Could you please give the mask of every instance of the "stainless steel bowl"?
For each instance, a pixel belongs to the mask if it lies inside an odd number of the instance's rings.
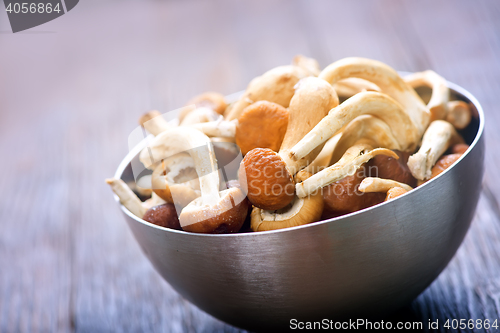
[[[251,330],[288,329],[291,319],[307,321],[389,313],[407,304],[423,291],[444,269],[463,240],[473,217],[480,193],[484,167],[484,142],[483,138],[484,116],[480,105],[472,95],[456,84],[448,84],[458,98],[472,102],[478,111],[478,116],[462,134],[471,144],[470,148],[453,166],[431,181],[396,199],[352,214],[303,226],[267,232],[220,235],[196,234],[162,228],[139,219],[121,205],[125,219],[143,250],[156,269],[173,288],[196,306],[217,318],[235,326]],[[137,158],[138,148],[127,155],[117,170],[115,177],[128,181],[133,179],[130,163]]]

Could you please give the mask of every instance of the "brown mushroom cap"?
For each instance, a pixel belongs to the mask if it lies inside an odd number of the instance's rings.
[[[407,163],[410,153],[393,150],[400,158],[396,159],[390,156],[382,155],[377,155],[366,164],[367,172],[370,177],[377,177],[385,179],[389,179],[404,183],[412,187],[417,186],[417,181],[411,173],[408,167]]]
[[[460,143],[452,146],[451,149],[452,154],[464,154],[468,149],[469,147],[470,146],[464,143]]]
[[[247,188],[247,196],[251,203],[256,206],[266,210],[274,210],[282,208],[289,204],[294,199],[294,182],[285,164],[279,155],[270,149],[264,148],[256,148],[249,152],[242,161],[240,165],[239,176],[239,180],[243,188]]]
[[[285,135],[288,123],[289,114],[287,109],[278,104],[266,101],[258,101],[245,108],[239,117],[235,136],[236,142],[240,148],[243,155],[245,155],[251,150],[255,148],[268,148],[274,151],[278,151]]]
[[[431,179],[435,177],[444,171],[457,161],[462,155],[463,154],[448,154],[450,155],[445,155],[440,158],[433,167],[431,171]]]
[[[224,95],[214,92],[207,92],[196,96],[189,101],[186,105],[195,105],[196,108],[207,108],[212,110],[216,112],[221,115],[223,114],[227,107],[227,103],[226,103]],[[181,123],[185,116],[190,113],[194,109],[186,108],[181,111],[179,115],[179,120]]]
[[[400,187],[393,187],[387,191],[387,193],[386,197],[384,201],[388,201],[395,198],[400,196],[408,192],[407,190]]]
[[[325,209],[336,214],[345,214],[357,211],[374,205],[383,202],[385,197],[385,193],[364,193],[359,190],[359,186],[366,174],[366,170],[364,165],[353,174],[335,182],[323,188],[323,197],[325,205]]]
[[[158,205],[151,208],[146,211],[143,217],[145,221],[164,227],[179,230],[181,230],[181,228],[177,214],[174,204],[166,203],[167,204]]]
[[[217,204],[213,205],[203,205],[201,198],[196,199],[183,209],[179,217],[181,228],[186,231],[198,233],[233,233],[239,231],[245,220],[249,207],[249,203],[244,194],[238,187],[233,187],[219,193],[221,198]]]

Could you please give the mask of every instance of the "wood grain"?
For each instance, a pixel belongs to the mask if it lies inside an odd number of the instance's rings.
[[[487,116],[486,141],[487,150],[484,189],[472,227],[454,259],[434,283],[408,307],[388,320],[403,320],[488,319],[500,319],[500,251],[499,166],[500,115],[496,112],[500,87],[500,3],[493,1],[287,1],[155,1],[107,2],[84,0],[67,15],[25,33],[10,34],[4,10],[0,10],[0,146],[2,176],[0,182],[0,332],[116,332],[129,331],[160,332],[236,332],[240,331],[205,314],[180,297],[155,271],[141,252],[126,226],[103,179],[110,176],[127,151],[127,136],[136,126],[136,120],[142,112],[154,108],[164,112],[181,106],[192,96],[203,91],[214,90],[226,94],[242,90],[252,78],[277,65],[286,64],[298,53],[316,57],[322,66],[345,56],[363,56],[381,60],[400,70],[415,71],[430,68],[471,91],[483,105]]]

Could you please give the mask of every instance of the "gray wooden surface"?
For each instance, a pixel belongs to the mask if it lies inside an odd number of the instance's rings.
[[[210,89],[227,94],[244,89],[250,79],[277,65],[286,64],[297,53],[316,57],[323,66],[345,56],[361,56],[379,59],[400,70],[413,71],[431,69],[471,91],[483,105],[487,117],[486,140],[487,147],[484,189],[473,224],[463,244],[449,266],[433,284],[397,317],[426,322],[430,319],[499,319],[500,312],[500,175],[497,171],[499,162],[500,122],[500,1],[251,1],[247,2],[213,1],[86,1],[61,18],[23,33],[11,34],[4,10],[0,10],[0,298],[0,332],[139,332],[234,332],[239,331],[202,312],[181,298],[153,269],[132,237],[103,179],[111,175],[127,151],[127,137],[142,112],[154,108],[164,112],[182,105],[193,95]]]

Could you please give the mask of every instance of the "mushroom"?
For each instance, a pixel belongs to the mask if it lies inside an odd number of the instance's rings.
[[[217,120],[208,122],[204,122],[198,123],[191,125],[192,127],[197,129],[205,134],[210,137],[226,137],[233,138],[235,137],[236,129],[238,122],[237,120],[229,121],[224,120],[221,115]]]
[[[342,158],[335,164],[319,172],[302,182],[297,184],[295,189],[298,197],[302,198],[312,194],[317,190],[345,177],[354,174],[359,167],[375,156],[381,154],[393,157],[397,159],[399,157],[393,151],[383,148],[373,149],[372,145],[373,143],[368,140],[360,140],[355,145],[348,149]]]
[[[204,107],[213,110],[222,116],[227,107],[226,99],[222,94],[214,92],[207,92],[200,95],[194,97],[185,105],[193,105],[198,108]],[[184,112],[179,115],[180,122],[189,112]]]
[[[296,174],[296,182],[300,182],[310,177],[305,177],[304,173],[312,175],[322,170],[331,165],[330,161],[331,161],[334,151],[343,133],[338,133],[331,138],[327,141],[318,155],[307,167]]]
[[[299,160],[308,154],[345,126],[351,121],[360,115],[369,114],[379,118],[387,124],[391,131],[386,130],[384,133],[391,133],[398,143],[401,150],[410,150],[415,147],[421,136],[418,128],[414,125],[409,116],[403,109],[400,104],[387,95],[376,92],[362,92],[355,95],[330,111],[326,117],[325,117],[291,149],[289,155],[292,160]]]
[[[387,192],[386,197],[384,201],[388,201],[393,199],[404,194],[408,192],[407,190],[400,187],[392,187],[394,188],[390,188]]]
[[[274,151],[278,151],[281,145],[286,132],[289,116],[288,110],[281,105],[267,101],[259,101],[250,105],[243,110],[238,119],[235,136],[236,142],[240,148],[243,155],[245,155],[251,150],[255,148],[268,148]]]
[[[166,203],[157,205],[148,209],[143,216],[143,220],[163,227],[172,229],[181,230],[181,228],[177,214],[174,204],[170,203]]]
[[[332,217],[350,213],[367,208],[376,204],[383,202],[384,195],[379,193],[364,193],[359,190],[359,186],[366,174],[366,166],[361,166],[351,175],[349,175],[332,183],[322,189],[325,208],[324,213],[325,217]]]
[[[450,123],[457,129],[462,129],[466,128],[469,124],[471,120],[471,112],[469,104],[463,101],[460,101],[451,101],[447,103],[448,112],[446,116],[446,120]]]
[[[360,92],[367,91],[376,91],[380,92],[381,91],[379,87],[373,83],[366,80],[354,77],[343,79],[333,84],[333,86],[337,93],[340,98],[346,99]]]
[[[354,145],[359,139],[368,138],[376,143],[376,146],[387,148],[393,150],[401,150],[401,145],[393,134],[391,128],[382,120],[376,117],[366,114],[368,115],[362,115],[357,117],[353,120],[344,128],[340,134],[341,136],[331,156],[331,160],[329,161],[329,165],[336,163],[350,147]]]
[[[254,207],[251,213],[251,227],[253,231],[262,231],[273,230],[297,226],[317,221],[320,219],[323,209],[323,199],[321,193],[316,193],[305,198],[299,198],[295,196],[289,204],[283,208],[278,210],[266,210],[256,207]]]
[[[446,80],[432,70],[425,70],[427,71],[413,73],[404,77],[404,81],[414,88],[421,86],[426,86],[432,88],[432,92],[431,97],[427,105],[431,113],[431,121],[436,120],[441,120],[446,118],[448,112],[449,90]]]
[[[413,176],[419,180],[425,180],[431,178],[431,170],[438,159],[450,146],[459,143],[463,143],[463,140],[450,123],[442,120],[435,120],[430,124],[423,137],[420,149],[416,153],[409,157],[408,166]]]
[[[193,110],[188,113],[180,122],[180,126],[189,126],[195,124],[216,121],[221,116],[216,112],[209,108],[204,107],[200,107]],[[189,109],[187,107],[182,110]]]
[[[146,210],[159,205],[164,204],[167,202],[164,200],[155,193],[153,191],[151,194],[151,197],[143,202],[142,201],[142,205]]]
[[[315,76],[317,77],[321,71],[318,63],[316,59],[307,57],[299,54],[294,57],[292,61],[292,64],[296,66],[300,67],[308,71],[311,76]]]
[[[199,182],[201,197],[192,201],[182,209],[179,218],[182,229],[186,231],[208,233],[236,232],[242,226],[248,211],[248,203],[243,192],[238,188],[234,187],[224,191],[219,192],[219,177],[218,168],[213,146],[210,140],[206,135],[191,127],[178,127],[163,133],[156,137],[146,151],[149,155],[145,162],[157,161],[182,152],[187,152],[193,160]]]
[[[168,203],[172,203],[183,207],[201,195],[199,188],[199,184],[194,162],[189,153],[179,153],[163,159],[159,165],[154,170],[151,178],[151,182],[153,190],[156,194]]]
[[[460,144],[453,145],[451,149],[451,153],[456,154],[462,154],[466,152],[469,148],[469,145],[468,145],[464,143],[458,143]]]
[[[141,201],[129,187],[125,183],[123,180],[114,178],[106,179],[106,183],[110,185],[113,192],[117,195],[119,199],[121,204],[125,207],[133,214],[140,218],[142,218],[146,212],[146,208],[144,208]]]
[[[142,115],[139,119],[139,124],[149,132],[155,136],[162,132],[167,130],[172,127],[162,116],[160,112],[156,110],[152,110]]]
[[[429,124],[430,116],[430,112],[413,88],[408,85],[399,75],[394,69],[381,62],[364,58],[351,57],[339,60],[326,67],[320,74],[319,77],[333,84],[343,79],[353,77],[364,79],[377,85],[383,93],[387,94],[399,103],[410,118],[416,128],[420,138]]]
[[[309,77],[301,80],[297,85],[296,91],[290,103],[289,110],[289,120],[286,133],[278,153],[266,148],[256,148],[247,153],[241,164],[239,174],[240,183],[248,190],[248,198],[253,205],[266,210],[276,210],[287,206],[294,198],[294,188],[293,176],[316,158],[322,147],[321,145],[301,159],[294,161],[288,158],[290,148],[294,145],[316,124],[324,117],[331,108],[337,105],[338,99],[334,90],[328,83],[315,77]]]
[[[414,187],[417,185],[417,181],[412,175],[407,163],[410,153],[393,150],[399,157],[399,160],[392,157],[383,155],[377,155],[366,164],[369,177],[375,177],[397,181],[408,185]]]
[[[431,174],[430,179],[434,178],[435,177],[444,171],[457,161],[463,154],[459,153],[455,153],[453,154],[445,155],[440,158],[436,163],[431,170]]]
[[[367,177],[363,179],[359,186],[359,191],[365,193],[386,193],[390,189],[396,187],[402,188],[407,191],[411,191],[413,188],[407,184],[398,182],[390,179],[386,179],[374,177]]]
[[[249,84],[244,94],[232,107],[231,112],[227,115],[227,119],[230,120],[237,119],[245,108],[251,104],[258,101],[265,100],[276,103],[284,107],[288,107],[294,93],[294,85],[302,78],[309,76],[309,72],[306,70],[300,67],[292,65],[277,67],[252,80]]]

